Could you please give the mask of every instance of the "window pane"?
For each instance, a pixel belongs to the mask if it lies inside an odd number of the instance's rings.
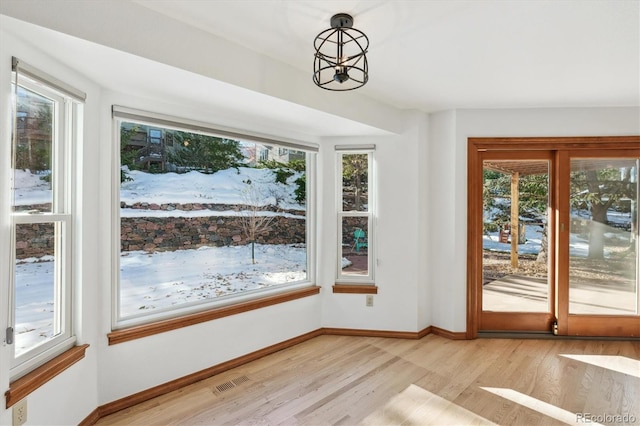
[[[342,211],[368,211],[368,154],[342,154]]]
[[[56,255],[55,242],[55,234],[60,223],[40,223],[38,224],[24,224],[16,225],[15,307],[15,353],[16,357],[44,343],[61,332],[59,319],[61,314],[61,308],[57,288],[60,284],[56,276],[56,264],[61,259]]]
[[[549,292],[549,245],[548,241],[549,205],[549,162],[545,160],[484,160],[483,166],[483,280],[482,307],[484,311],[505,312],[550,312]]]
[[[16,211],[38,210],[44,212],[51,212],[52,204],[51,175],[52,171],[53,125],[55,102],[21,86],[18,86],[17,97],[17,146],[14,147],[15,157],[14,183],[15,187],[14,198],[14,206]]]
[[[121,130],[121,204],[120,319],[174,309],[253,291],[307,280],[306,217],[306,154],[300,151],[167,129],[162,129],[163,136],[158,143],[148,137],[150,129],[143,125],[123,123]],[[163,154],[152,159],[144,155],[150,144],[158,145]],[[172,145],[164,145],[171,139]]]
[[[569,314],[592,314],[637,315],[640,303],[639,288],[638,223],[638,167],[640,159],[573,159],[571,163],[571,210],[569,284]]]
[[[368,267],[368,217],[343,217],[342,222],[342,275],[353,276],[366,276],[369,274]]]

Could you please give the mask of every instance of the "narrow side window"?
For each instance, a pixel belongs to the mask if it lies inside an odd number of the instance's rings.
[[[375,207],[374,166],[374,147],[357,147],[345,148],[337,147],[337,176],[338,188],[337,192],[338,248],[338,266],[337,283],[364,284],[374,284],[375,254]]]
[[[73,147],[78,146],[77,119],[83,98],[74,88],[69,95],[64,84],[14,58],[13,103],[12,179],[11,234],[11,250],[13,269],[10,280],[10,319],[7,334],[13,345],[10,376],[15,379],[68,349],[75,343],[72,314],[73,270],[72,254],[74,218],[74,186]]]

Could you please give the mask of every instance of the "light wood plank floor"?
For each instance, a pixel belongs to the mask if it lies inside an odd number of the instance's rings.
[[[544,339],[496,339],[482,338],[470,341],[455,341],[429,334],[420,340],[333,336],[321,336],[171,393],[100,419],[99,425],[131,424],[146,425],[182,424],[187,425],[350,425],[354,424],[377,425],[456,425],[479,424],[525,425],[579,424],[591,414],[590,420],[605,424],[640,424],[640,342],[622,341]]]

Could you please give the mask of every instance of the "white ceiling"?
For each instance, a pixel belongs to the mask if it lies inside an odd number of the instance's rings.
[[[229,113],[224,122],[236,126],[233,120],[243,116],[244,122],[236,125],[246,129],[249,122],[259,133],[276,134],[285,127],[293,137],[372,135],[394,132],[392,115],[399,110],[414,109],[429,112],[457,108],[514,108],[640,106],[640,0],[308,0],[118,0],[0,0],[1,27],[57,58],[107,88]],[[271,85],[286,91],[281,95],[271,87],[259,94],[254,87],[235,86],[239,73],[245,73],[247,82],[263,71],[231,68],[227,81],[200,71],[210,56],[197,48],[175,54],[176,62],[161,63],[163,53],[173,41],[150,32],[147,37],[133,38],[134,32],[125,33],[133,21],[140,32],[160,21],[157,16],[163,17],[162,26],[181,28],[182,34],[212,34],[211,42],[222,38],[268,57],[303,77],[290,87],[279,86],[285,79]],[[354,15],[354,27],[366,33],[370,40],[369,59],[370,81],[349,99],[312,86],[313,42],[316,35],[328,27],[331,16],[341,11]],[[363,102],[345,103],[340,111],[332,111],[332,104],[357,98],[370,98],[386,106],[364,120],[351,111],[362,106],[363,117],[369,112]],[[273,72],[264,75],[259,90],[270,85]],[[181,64],[191,61],[193,66],[181,69]],[[201,37],[198,42],[210,43]]]
[[[640,3],[635,0],[550,0],[478,0],[428,1],[372,0],[294,1],[278,0],[234,1],[170,0],[136,0],[138,4],[240,44],[311,74],[313,59],[313,38],[329,26],[330,17],[340,11],[354,15],[354,27],[366,33],[370,40],[369,60],[370,80],[360,93],[400,108],[433,111],[454,108],[595,106],[640,106]]]

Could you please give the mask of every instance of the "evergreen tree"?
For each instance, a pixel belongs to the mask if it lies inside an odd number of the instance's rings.
[[[362,209],[362,204],[363,198],[366,202],[366,194],[368,190],[367,186],[368,178],[368,154],[345,154],[342,156],[343,176],[343,188],[349,188],[353,190],[353,200],[354,210],[359,211]]]
[[[292,176],[297,172],[301,173],[301,176],[294,181],[296,188],[294,191],[296,201],[301,204],[305,204],[306,200],[306,161],[303,159],[296,159],[285,163],[272,160],[261,161],[258,166],[260,168],[267,168],[272,169],[275,175],[275,181],[284,185],[287,185],[287,179]]]
[[[48,100],[29,90],[18,87],[17,110],[18,119],[16,155],[16,168],[36,172],[46,172],[51,170],[51,162],[53,110],[53,104]]]
[[[175,146],[173,150],[168,153],[168,161],[178,166],[190,170],[197,170],[206,173],[214,173],[218,171],[238,166],[243,158],[238,141],[217,137],[179,131],[173,133]]]
[[[635,183],[631,183],[631,167],[624,168],[612,168],[594,169],[571,172],[571,206],[578,209],[589,209],[591,220],[589,228],[589,248],[588,257],[599,259],[604,258],[604,236],[608,220],[607,211],[624,196],[633,199],[637,199]]]
[[[121,125],[120,146],[120,162],[122,166],[126,166],[130,170],[137,169],[135,161],[138,149],[134,147],[130,147],[130,140],[138,131],[138,126],[128,129]],[[120,174],[120,183],[133,180],[122,167],[121,167]]]

